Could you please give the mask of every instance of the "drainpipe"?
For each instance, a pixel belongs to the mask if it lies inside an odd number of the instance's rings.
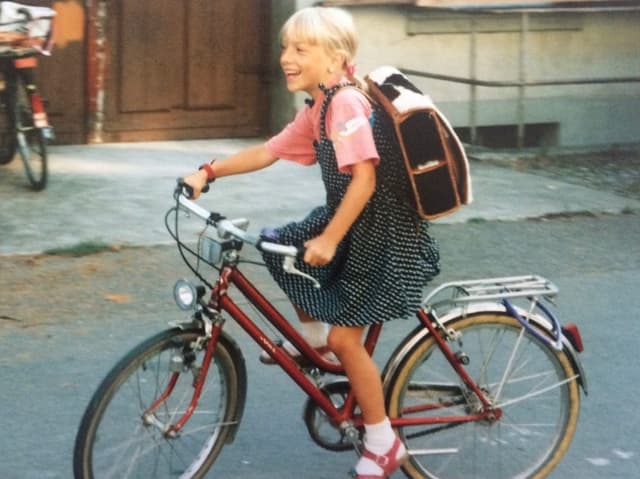
[[[97,0],[92,3],[89,19],[88,50],[88,118],[88,143],[103,143],[105,96],[107,57],[107,37],[106,33],[107,13],[107,0]]]

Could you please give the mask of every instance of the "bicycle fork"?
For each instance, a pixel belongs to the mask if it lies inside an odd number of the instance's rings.
[[[194,377],[193,385],[194,391],[188,407],[179,419],[173,423],[163,423],[157,419],[155,413],[165,402],[172,393],[175,386],[181,374],[183,374],[183,361],[172,363],[171,367],[178,370],[171,373],[168,383],[164,391],[158,398],[142,415],[142,419],[146,425],[152,425],[163,431],[164,437],[171,438],[176,437],[181,429],[191,417],[197,407],[209,369],[222,327],[222,323],[215,323],[211,329],[211,333],[207,343],[204,356],[198,373]]]

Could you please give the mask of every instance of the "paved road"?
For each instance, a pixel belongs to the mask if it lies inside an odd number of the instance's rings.
[[[27,296],[39,308],[41,325],[28,327],[23,318],[0,322],[0,354],[2,422],[0,477],[8,479],[70,478],[71,450],[78,422],[91,393],[112,363],[134,344],[183,314],[171,306],[170,287],[174,279],[185,274],[172,247],[157,247],[117,252],[73,260],[47,259],[29,263],[29,258],[4,258],[0,297],[4,305],[8,288],[4,270],[20,280],[72,277],[83,278],[66,297],[60,297],[64,288],[52,282],[45,290],[34,286]],[[558,309],[561,319],[578,322],[588,350],[581,356],[588,373],[589,395],[584,397],[579,426],[570,451],[551,478],[640,478],[640,459],[637,385],[640,380],[636,355],[640,324],[636,319],[640,304],[636,286],[640,283],[640,215],[607,215],[598,217],[571,217],[547,221],[483,222],[434,226],[434,232],[441,242],[445,267],[440,280],[534,272],[550,277],[561,287]],[[245,417],[235,443],[225,449],[209,477],[255,479],[342,478],[354,460],[350,453],[330,453],[315,446],[307,436],[301,417],[303,397],[279,371],[258,364],[257,351],[242,332],[234,331],[244,350],[249,370],[249,393]],[[383,342],[382,352],[387,351],[409,326],[408,322],[393,323]],[[262,271],[252,270],[266,287],[271,288]]]
[[[55,147],[52,151],[51,183],[44,193],[29,193],[19,164],[0,169],[0,424],[4,433],[0,438],[0,479],[66,479],[71,477],[71,453],[77,425],[90,396],[110,366],[133,345],[183,315],[173,306],[170,292],[174,279],[187,275],[173,248],[166,245],[162,216],[169,205],[173,180],[211,156],[221,157],[251,142],[209,141]],[[433,230],[442,245],[444,270],[439,280],[536,272],[555,280],[560,285],[559,317],[580,324],[587,348],[583,356],[591,393],[585,398],[576,438],[568,454],[552,478],[640,478],[640,449],[638,445],[637,351],[640,271],[640,215],[620,215],[620,211],[640,210],[639,201],[602,191],[476,162],[473,166],[476,203],[460,212],[435,223]],[[258,349],[231,327],[244,350],[249,370],[250,389],[244,421],[234,444],[224,450],[210,477],[254,479],[341,478],[353,463],[353,455],[325,452],[308,439],[301,418],[303,396],[277,371],[258,364]],[[281,163],[268,171],[220,182],[205,203],[232,216],[247,216],[258,226],[302,215],[310,204],[321,200],[316,171]],[[141,247],[82,258],[15,256],[86,240]],[[388,351],[411,323],[401,321],[388,327],[381,352]],[[282,297],[260,270],[254,270],[262,286],[283,305]],[[524,218],[567,215],[550,221],[528,221]],[[575,214],[585,211],[610,214],[591,216]]]

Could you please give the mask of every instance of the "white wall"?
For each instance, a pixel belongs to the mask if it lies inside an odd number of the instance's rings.
[[[640,76],[640,12],[620,12],[616,13],[584,13],[567,15],[558,13],[530,14],[526,48],[526,77],[530,82],[538,80]],[[362,45],[359,56],[360,71],[364,72],[382,63],[389,63],[411,69],[464,77],[471,76],[471,35],[462,17],[438,13],[440,19],[430,23],[428,11],[415,17],[408,10],[396,7],[371,7],[353,9],[360,33]],[[524,123],[559,123],[558,142],[564,146],[579,146],[640,141],[640,83],[531,87],[525,90]],[[520,68],[520,49],[519,14],[476,17],[476,75],[478,79],[490,81],[518,81]],[[518,122],[518,88],[478,87],[477,92],[477,126],[514,124]],[[420,87],[430,94],[457,127],[470,125],[470,86],[435,80],[414,78]],[[408,34],[410,20],[416,30],[445,31],[440,33]]]
[[[526,54],[526,79],[530,81],[557,79],[620,77],[640,77],[640,12],[595,13],[595,12],[565,14],[559,13],[529,14]],[[409,69],[469,78],[472,70],[470,16],[394,6],[351,7],[360,35],[360,48],[357,61],[357,71],[362,75],[379,65],[390,64]],[[640,142],[640,83],[531,87],[525,90],[524,123],[559,123],[558,144],[564,146],[582,146],[618,143]],[[520,69],[520,14],[476,15],[476,78],[488,81],[518,81]],[[518,88],[477,87],[476,126],[511,125],[518,123]],[[414,77],[415,83],[430,94],[456,127],[468,127],[470,123],[470,87],[466,85]],[[292,110],[302,104],[299,98],[287,107]],[[313,2],[296,0],[296,9]]]

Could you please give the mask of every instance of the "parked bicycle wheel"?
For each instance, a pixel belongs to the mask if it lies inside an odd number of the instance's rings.
[[[461,351],[470,360],[465,368],[496,407],[502,409],[502,416],[494,420],[477,421],[402,428],[399,433],[410,452],[410,459],[403,469],[411,478],[541,478],[546,476],[565,454],[576,428],[580,399],[576,377],[567,354],[556,351],[546,343],[528,334],[514,318],[504,314],[483,313],[458,319],[446,325],[461,334]],[[390,417],[411,417],[434,415],[462,416],[479,412],[482,406],[475,396],[462,382],[444,356],[431,335],[427,335],[411,349],[389,384],[387,398]]]
[[[15,156],[16,144],[14,113],[9,100],[10,94],[9,89],[9,85],[5,78],[1,79],[3,87],[0,91],[0,164],[7,164],[11,162]]]
[[[37,191],[44,189],[47,182],[48,173],[46,139],[44,130],[35,126],[29,95],[25,86],[21,79],[18,78],[16,88],[15,121],[17,144],[17,148],[24,163],[27,176],[33,189]]]
[[[244,383],[244,366],[235,362],[224,336],[217,343],[200,398],[198,410],[174,437],[166,433],[167,426],[177,422],[190,404],[194,389],[194,382],[200,373],[205,344],[200,331],[172,329],[158,334],[136,347],[115,366],[96,391],[82,419],[76,440],[74,454],[74,472],[76,478],[90,479],[119,478],[203,478],[236,427],[243,405],[243,389],[239,385]],[[169,394],[152,414],[148,410],[162,395]]]

